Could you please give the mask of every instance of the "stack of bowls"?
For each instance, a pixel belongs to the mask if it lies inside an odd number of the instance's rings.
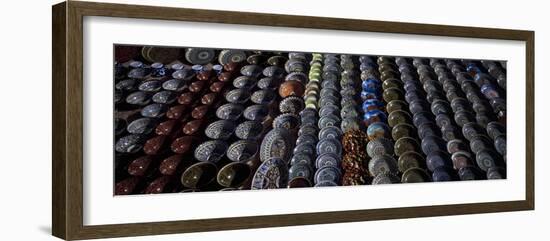
[[[245,66],[240,69],[241,75],[233,78],[220,72],[219,67],[213,68],[213,73],[217,74],[218,81],[210,85],[209,92],[201,96],[201,102],[210,103],[218,107],[215,111],[216,118],[209,117],[207,121],[207,126],[204,131],[205,135],[208,139],[203,141],[194,151],[194,156],[197,162],[185,170],[182,175],[181,180],[184,186],[193,189],[200,189],[205,187],[215,180],[214,184],[229,188],[236,188],[242,186],[249,176],[251,171],[249,166],[245,163],[247,158],[253,155],[256,148],[245,141],[232,143],[234,133],[239,119],[240,119],[244,108],[244,104],[249,100],[250,96],[248,89],[237,85],[243,76],[252,77],[259,70]],[[237,75],[238,67],[243,65],[239,62],[224,62],[225,69],[230,70]],[[202,68],[197,64],[192,68],[198,70]],[[187,58],[196,58],[188,55],[195,52],[188,52]],[[220,96],[216,96],[211,93],[224,93]],[[227,82],[232,81],[232,86]],[[199,105],[195,109],[203,107]],[[238,86],[242,88],[234,88]]]
[[[313,183],[313,175],[315,171],[315,147],[317,143],[318,128],[317,123],[318,120],[317,115],[319,93],[321,76],[322,72],[323,58],[322,54],[313,53],[308,76],[308,81],[304,95],[305,105],[305,109],[300,112],[301,123],[296,142],[296,146],[293,151],[293,156],[290,163],[288,187],[292,188],[299,187],[310,187]]]
[[[452,125],[446,125],[447,122],[438,122],[435,116],[443,117],[453,113],[444,93],[441,85],[438,81],[431,64],[435,64],[434,59],[417,58],[413,58],[413,65],[417,70],[418,78],[410,83],[414,86],[414,90],[407,94],[406,98],[410,105],[411,112],[414,112],[413,121],[418,130],[418,135],[421,140],[421,150],[426,156],[426,166],[432,173],[432,177],[433,181],[450,181],[456,179],[456,174],[452,167],[451,157],[446,147],[446,140],[449,138],[454,138],[452,134],[457,132]],[[444,132],[445,139],[441,137]],[[447,121],[449,117],[443,119]]]
[[[307,56],[303,53],[289,53],[283,69],[277,71],[283,74],[284,79],[278,88],[279,95],[282,99],[279,103],[279,114],[272,122],[272,130],[268,132],[262,141],[260,149],[260,160],[262,162],[255,174],[252,183],[252,189],[284,188],[288,186],[289,178],[289,166],[292,156],[292,151],[295,145],[297,133],[301,124],[301,120],[299,114],[305,107],[304,99],[302,97],[305,91],[304,87],[308,80],[306,73],[308,69]],[[279,61],[272,61],[273,66],[278,66]],[[301,182],[300,185],[306,185]]]
[[[342,120],[341,129],[344,134],[342,141],[344,149],[344,155],[342,159],[342,169],[344,173],[342,179],[342,185],[363,185],[369,182],[367,165],[368,159],[365,147],[368,141],[364,126],[361,120],[360,99],[359,99],[361,88],[359,75],[357,71],[359,66],[350,60],[342,66],[344,70],[341,81],[340,80],[342,98],[341,103],[342,108],[340,112]],[[359,62],[364,63],[364,57],[359,58]]]
[[[342,134],[340,127],[341,120],[340,117],[340,89],[339,80],[341,79],[340,72],[342,68],[340,65],[341,61],[337,55],[331,54],[324,54],[324,61],[320,93],[320,97],[318,101],[319,110],[318,113],[319,118],[317,124],[319,129],[318,138],[318,142],[316,146],[316,151],[317,157],[315,163],[316,171],[314,177],[315,186],[336,186],[340,184],[341,174],[340,166],[342,151],[342,145],[340,141]]]
[[[171,48],[146,46],[116,49],[114,66],[115,146],[115,195],[124,194],[311,187],[489,179],[506,179],[506,63],[502,61],[380,56],[356,56],[344,54],[292,53],[195,48]]]
[[[116,190],[121,190],[126,193],[148,193],[173,192],[181,190],[182,186],[177,177],[191,164],[191,150],[199,131],[214,103],[212,99],[219,95],[221,89],[217,88],[208,89],[204,88],[218,81],[209,68],[201,68],[194,71],[189,67],[176,60],[181,49],[143,47],[149,55],[142,58],[153,63],[149,65],[139,61],[132,60],[125,64],[128,78],[116,82],[115,88],[126,95],[125,101],[116,101],[115,106],[117,113],[116,126],[116,133],[121,135],[114,147],[118,157],[129,157],[133,160],[125,167],[133,179],[124,180],[117,184]],[[135,178],[139,179],[140,184],[135,191],[128,186]],[[228,72],[223,75],[232,76],[232,72]],[[211,98],[198,98],[207,95]]]
[[[390,65],[386,72],[388,77],[383,80],[384,98],[387,103],[386,109],[389,114],[388,121],[391,128],[391,137],[395,142],[394,151],[398,159],[398,169],[401,174],[401,183],[424,182],[431,181],[431,178],[426,169],[426,162],[425,155],[418,150],[420,141],[418,138],[418,131],[413,122],[413,115],[412,111],[419,111],[419,108],[410,109],[405,99],[414,101],[416,99],[405,98],[409,92],[413,92],[421,88],[416,84],[417,74],[415,68],[411,64],[409,58],[401,57],[395,58],[395,65]]]
[[[369,174],[373,177],[372,184],[386,184],[399,182],[398,174],[397,161],[394,157],[394,143],[390,138],[391,132],[388,123],[388,116],[384,109],[385,104],[383,98],[383,83],[381,78],[387,79],[393,76],[391,66],[392,58],[381,56],[377,58],[375,63],[373,58],[364,58],[364,63],[368,64],[367,69],[362,72],[362,85],[363,91],[362,93],[364,117],[364,122],[367,127],[367,133],[369,141],[366,147],[367,154],[371,158],[368,164]]]
[[[494,123],[497,118],[494,114],[499,114],[505,115],[505,99],[500,97],[500,92],[496,86],[492,84],[492,80],[489,75],[483,74],[485,69],[473,61],[462,61],[461,65],[465,71],[457,73],[457,80],[466,96],[468,105],[472,107],[474,113],[470,112],[470,118],[464,121],[462,128],[462,132],[464,136],[469,142],[469,146],[475,156],[475,161],[478,167],[485,173],[487,178],[496,179],[504,178],[505,174],[505,165],[503,155],[505,152],[505,136],[503,131],[494,131],[500,129],[505,129],[501,125]],[[490,85],[492,89],[481,89]],[[500,143],[495,145],[495,139]],[[500,135],[500,139],[496,137]]]
[[[486,60],[482,61],[481,62],[489,74],[495,79],[497,83],[502,89],[506,90],[506,62],[501,62]]]

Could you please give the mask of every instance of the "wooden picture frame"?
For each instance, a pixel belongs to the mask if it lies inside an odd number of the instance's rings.
[[[52,12],[53,37],[52,44],[53,115],[52,158],[52,231],[54,236],[68,240],[193,232],[300,225],[436,216],[528,210],[534,209],[534,76],[534,32],[530,31],[407,23],[330,18],[233,12],[148,6],[69,1],[53,5]],[[83,16],[98,16],[220,23],[324,29],[457,37],[524,41],[526,45],[525,53],[526,63],[526,140],[526,159],[525,200],[467,204],[411,207],[312,213],[194,220],[88,226],[83,224],[83,58]]]

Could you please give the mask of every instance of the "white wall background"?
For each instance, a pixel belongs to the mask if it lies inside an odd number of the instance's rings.
[[[535,240],[549,240],[548,223],[550,219],[550,176],[545,174],[550,167],[545,154],[546,139],[550,132],[546,121],[550,116],[545,105],[545,90],[550,89],[550,76],[545,67],[550,65],[550,61],[546,54],[550,53],[549,7],[542,1],[527,0],[510,2],[461,0],[455,3],[444,3],[440,1],[410,1],[404,0],[360,2],[356,0],[318,1],[283,0],[271,1],[234,0],[230,1],[205,0],[201,1],[167,0],[160,1],[131,0],[118,2],[145,3],[167,6],[307,15],[459,25],[536,30],[536,98],[537,102],[536,149],[540,151],[536,155],[536,211],[381,221],[230,231],[156,236],[154,240],[187,240],[191,241],[240,240],[336,240],[344,238],[348,240],[412,239],[435,240],[520,240],[528,238]],[[2,195],[0,199],[0,240],[57,240],[51,236],[51,196],[50,192],[51,174],[51,5],[59,1],[21,1],[4,2],[0,16],[1,36],[0,68],[3,73],[0,79],[0,106],[1,110],[0,159]],[[119,238],[119,240],[152,240],[154,237]]]

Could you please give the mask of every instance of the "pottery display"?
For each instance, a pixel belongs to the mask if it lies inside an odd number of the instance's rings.
[[[292,188],[321,188],[339,186],[500,179],[506,179],[506,69],[500,61],[295,52],[283,52],[195,47],[115,46],[113,93],[114,112],[113,125],[115,172],[114,194],[119,195]]]

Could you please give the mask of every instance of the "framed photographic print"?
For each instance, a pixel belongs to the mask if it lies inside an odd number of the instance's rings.
[[[53,235],[67,240],[345,222],[525,210],[534,210],[534,32],[530,31],[251,13],[69,1],[53,6]]]

